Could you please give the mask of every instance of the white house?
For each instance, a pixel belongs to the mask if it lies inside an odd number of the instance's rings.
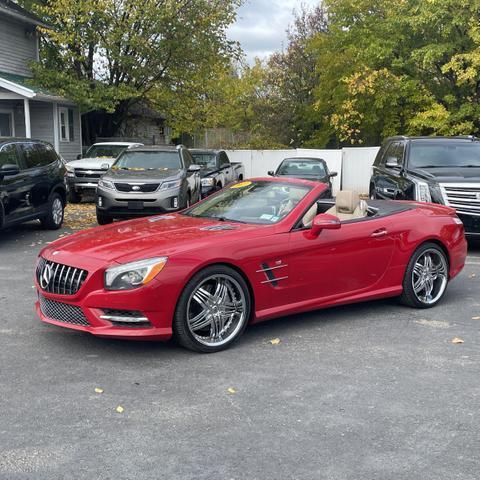
[[[35,86],[31,79],[30,62],[39,60],[39,38],[36,27],[51,28],[37,17],[10,0],[0,0],[0,137],[18,137],[33,138],[46,141],[52,144],[60,155],[67,161],[75,159],[81,151],[81,121],[79,108],[72,102]]]

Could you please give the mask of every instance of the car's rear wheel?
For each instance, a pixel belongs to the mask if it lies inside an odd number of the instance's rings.
[[[413,254],[408,264],[403,283],[403,293],[401,297],[401,301],[408,306],[419,308],[428,308],[432,307],[438,303],[444,295],[448,282],[449,265],[447,257],[441,247],[434,243],[429,242],[420,246]]]
[[[207,353],[213,353],[227,348],[239,338],[247,325],[250,314],[251,302],[249,291],[245,281],[239,273],[227,266],[217,265],[206,268],[198,273],[188,282],[179,298],[173,322],[173,329],[175,337],[182,346],[195,351]]]
[[[69,189],[68,200],[70,203],[80,203],[82,198],[80,194],[73,188]]]
[[[48,211],[46,215],[40,219],[43,228],[51,230],[56,230],[62,227],[64,216],[64,203],[61,196],[57,193],[53,193],[50,197],[48,204]]]
[[[100,225],[105,225],[109,224],[113,222],[113,217],[112,217],[108,215],[104,214],[97,210],[96,213],[97,223]]]

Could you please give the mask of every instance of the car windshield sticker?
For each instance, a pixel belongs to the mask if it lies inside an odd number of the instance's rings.
[[[242,182],[232,185],[230,188],[234,189],[241,188],[251,185],[253,183],[250,181],[245,181],[243,182]]]
[[[154,222],[162,220],[168,220],[173,219],[176,217],[169,215],[163,215],[161,216],[151,217],[147,220],[150,222]]]

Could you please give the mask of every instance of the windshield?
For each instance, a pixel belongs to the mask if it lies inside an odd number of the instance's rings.
[[[191,152],[196,164],[203,166],[207,168],[215,168],[216,166],[216,155],[212,153],[205,153]]]
[[[92,145],[87,151],[84,158],[102,158],[100,157],[109,158],[115,158],[127,148],[126,146],[122,145]]]
[[[181,169],[182,167],[178,151],[125,151],[117,160],[112,167],[114,169],[151,170],[160,169],[158,170]]]
[[[325,168],[323,163],[318,161],[311,160],[305,159],[296,159],[292,160],[284,160],[279,167],[277,174],[280,175],[295,175],[302,176],[300,175],[317,176],[325,176],[326,174]]]
[[[305,196],[310,191],[310,187],[286,183],[262,181],[246,181],[232,185],[218,194],[208,198],[186,212],[185,215],[197,217],[216,218],[223,220],[235,221],[244,223],[265,224],[271,224],[276,223],[286,217]]]
[[[409,162],[409,168],[435,168],[458,167],[480,167],[480,142],[468,141],[417,141],[411,141],[410,147]]]

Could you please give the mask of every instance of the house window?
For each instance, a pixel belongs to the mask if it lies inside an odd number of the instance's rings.
[[[9,110],[0,110],[0,137],[13,137],[15,133],[14,131],[13,112]]]
[[[74,142],[74,113],[73,109],[63,107],[59,107],[59,118],[60,140],[62,142]]]

